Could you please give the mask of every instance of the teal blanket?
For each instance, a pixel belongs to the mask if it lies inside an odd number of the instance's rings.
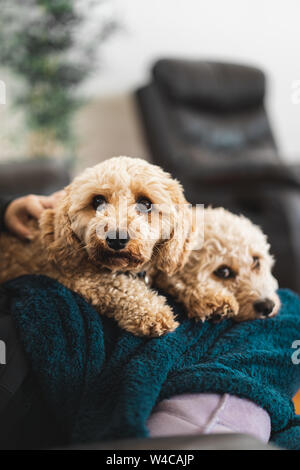
[[[160,338],[153,339],[136,337],[120,329],[114,321],[98,315],[95,310],[80,297],[55,281],[42,276],[24,276],[3,285],[7,304],[14,318],[28,357],[45,398],[55,414],[69,443],[94,441],[98,440],[148,436],[146,421],[156,403],[175,394],[208,392],[229,393],[252,400],[269,412],[272,424],[272,441],[285,448],[300,449],[300,417],[295,416],[292,398],[300,386],[300,365],[291,357],[297,358],[297,352],[292,347],[293,342],[300,339],[300,302],[298,296],[287,290],[279,290],[282,303],[281,311],[275,318],[235,324],[231,319],[217,324],[196,322],[186,319],[180,306],[168,299],[179,317],[180,325],[176,331]]]

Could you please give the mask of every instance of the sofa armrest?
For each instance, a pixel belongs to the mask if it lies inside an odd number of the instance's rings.
[[[15,197],[31,193],[38,194],[49,194],[66,186],[70,180],[69,172],[66,165],[56,160],[33,160],[31,161],[7,163],[0,164],[0,197]]]

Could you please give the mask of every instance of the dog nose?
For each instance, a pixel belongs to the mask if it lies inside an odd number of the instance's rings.
[[[264,316],[267,316],[271,314],[274,308],[275,304],[271,299],[266,298],[255,302],[254,303],[253,305],[256,312]]]
[[[106,237],[106,242],[109,247],[114,250],[120,250],[124,248],[127,244],[130,238],[127,232],[125,231],[115,231],[113,232],[109,232]]]

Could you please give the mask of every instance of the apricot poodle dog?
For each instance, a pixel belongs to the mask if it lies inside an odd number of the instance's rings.
[[[188,255],[187,246],[191,229],[190,212],[185,210],[187,205],[181,185],[161,169],[143,160],[125,157],[115,157],[86,170],[65,188],[65,195],[55,209],[49,209],[44,212],[38,225],[33,220],[34,239],[30,243],[20,240],[7,232],[0,235],[0,282],[26,274],[43,274],[55,279],[79,294],[96,307],[99,313],[114,317],[121,327],[137,335],[159,336],[178,327],[171,309],[166,303],[165,298],[149,288],[138,275],[141,271],[147,272],[154,266],[167,274],[171,274],[182,267]]]
[[[238,321],[272,317],[279,311],[280,301],[276,292],[278,284],[271,271],[274,261],[269,252],[270,247],[263,232],[248,219],[242,216],[235,215],[222,208],[209,208],[204,210],[204,218],[203,225],[199,224],[194,235],[194,243],[202,238],[203,242],[200,249],[195,249],[191,246],[190,256],[184,266],[174,275],[168,276],[161,272],[157,272],[154,279],[155,283],[185,305],[188,316],[203,320],[211,318],[218,322],[221,318],[232,317]]]
[[[174,330],[178,324],[171,309],[164,298],[149,287],[149,282],[174,295],[186,308],[188,316],[203,320],[207,318],[220,319],[227,316],[233,316],[238,320],[243,320],[274,315],[279,307],[279,300],[276,294],[277,283],[271,274],[272,259],[269,253],[269,247],[262,232],[248,220],[229,213],[222,209],[205,209],[204,214],[204,224],[197,222],[197,210],[192,210],[185,199],[181,185],[160,168],[143,160],[124,157],[113,158],[86,170],[65,188],[65,194],[55,209],[49,209],[44,212],[39,223],[32,221],[34,236],[33,242],[23,241],[8,233],[0,234],[0,283],[25,274],[44,274],[57,280],[89,301],[99,312],[115,319],[122,328],[136,335],[158,336]]]

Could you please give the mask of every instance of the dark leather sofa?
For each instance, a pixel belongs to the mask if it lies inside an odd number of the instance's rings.
[[[69,183],[70,178],[68,169],[64,163],[56,160],[46,159],[44,160],[33,160],[21,162],[5,163],[0,163],[0,197],[15,197],[32,193],[47,195],[59,190]]]
[[[300,293],[300,248],[298,238],[300,227],[300,166],[286,166],[280,158],[264,105],[266,82],[263,72],[258,69],[241,65],[211,62],[176,60],[163,59],[153,66],[151,83],[136,91],[136,95],[147,142],[154,162],[169,171],[183,183],[187,198],[190,202],[216,206],[223,206],[236,213],[242,213],[261,226],[268,235],[276,259],[275,272],[281,287],[288,287]]]
[[[207,173],[228,173],[234,168],[245,171],[246,167],[280,161],[263,103],[265,91],[265,79],[263,73],[257,69],[243,66],[218,63],[165,60],[160,60],[153,66],[153,79],[151,83],[138,91],[138,97],[151,151],[155,161],[174,172],[182,171],[184,175],[194,176],[197,172],[198,181],[205,181]]]
[[[131,450],[136,451],[137,456],[139,451],[159,450],[164,451],[175,451],[175,454],[182,450],[234,450],[281,450],[280,448],[268,443],[268,444],[261,442],[249,435],[235,434],[217,434],[203,435],[196,434],[192,435],[183,435],[168,437],[123,440],[119,440],[93,443],[74,446],[65,448],[59,450],[89,450],[112,451],[121,451],[122,456],[122,451]],[[147,453],[142,453],[144,458],[150,455]],[[199,456],[195,453],[195,459]]]

